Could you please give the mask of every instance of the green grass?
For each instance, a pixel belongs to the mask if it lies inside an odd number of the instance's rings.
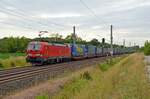
[[[5,59],[0,59],[0,69],[6,69],[16,67],[20,67],[29,66],[30,64],[26,62],[25,57],[23,56],[19,56],[17,57],[12,57]]]
[[[81,89],[87,84],[88,80],[84,79],[80,79],[76,78],[73,80],[72,81],[70,84],[65,84],[62,88],[62,90],[59,94],[59,95],[52,97],[51,98],[62,99],[70,99],[70,97],[73,97],[76,93],[80,92],[80,88]],[[40,95],[35,98],[37,99],[51,99],[49,98],[51,97],[47,94],[43,94],[45,95]]]
[[[49,99],[49,97],[46,93],[45,95],[40,95],[35,98],[37,99]]]
[[[0,69],[5,69],[15,67],[26,66],[30,64],[26,63],[25,57],[25,53],[0,53]]]
[[[102,71],[106,71],[112,66],[118,62],[123,58],[125,57],[119,57],[115,58],[107,59],[105,62],[101,63],[98,65],[99,67]]]
[[[149,99],[150,97],[150,91],[148,82],[144,72],[145,72],[145,66],[143,61],[144,57],[143,54],[137,53],[136,53],[122,59],[123,58],[118,59],[116,62],[110,63],[112,66],[108,66],[107,68],[110,67],[112,67],[106,70],[108,71],[103,72],[99,66],[98,66],[87,73],[82,74],[82,75],[77,77],[73,80],[70,82],[65,84],[60,91],[55,95],[50,98],[53,99]],[[44,98],[44,97],[40,99],[50,99],[48,98]],[[89,78],[91,79],[86,79]]]
[[[23,53],[0,53],[0,59],[7,59],[11,57],[12,57],[25,56],[27,54]]]
[[[81,89],[88,83],[86,79],[76,79],[71,82],[73,83],[67,84],[62,88],[62,92],[60,92],[58,96],[53,97],[53,98],[62,99],[69,99],[69,98],[74,96],[75,94],[76,96],[76,93],[80,92]]]
[[[79,93],[81,89],[85,87],[84,86],[88,84],[88,82],[92,80],[92,78],[89,72],[87,71],[83,72],[85,73],[81,73],[79,77],[77,76],[72,76],[74,77],[70,79],[72,80],[68,82],[63,86],[60,86],[62,90],[59,94],[59,95],[54,96],[50,96],[47,94],[40,95],[35,98],[37,99],[49,99],[53,98],[60,99],[70,99],[70,97],[72,97],[78,93],[78,91]]]

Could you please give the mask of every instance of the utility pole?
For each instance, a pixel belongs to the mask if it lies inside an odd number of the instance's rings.
[[[76,41],[76,37],[75,30],[75,26],[73,26],[73,45],[75,45]]]
[[[104,49],[105,43],[105,38],[102,38],[102,53],[104,53]]]
[[[113,26],[111,24],[110,29],[110,34],[111,46],[111,54],[113,57]]]

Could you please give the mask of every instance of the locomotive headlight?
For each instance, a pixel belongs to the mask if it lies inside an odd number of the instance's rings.
[[[37,54],[34,56],[41,56],[42,58],[42,54]]]
[[[42,54],[35,54],[35,56],[40,56]]]
[[[32,54],[28,54],[28,56],[32,56]]]

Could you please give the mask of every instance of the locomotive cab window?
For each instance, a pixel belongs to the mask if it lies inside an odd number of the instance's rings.
[[[29,44],[28,46],[28,50],[40,50],[41,46],[40,44]]]

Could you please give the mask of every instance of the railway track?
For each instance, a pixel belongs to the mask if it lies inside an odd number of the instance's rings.
[[[25,72],[25,74],[28,73],[30,74],[32,72],[33,73],[39,71],[45,71],[47,69],[52,69],[56,67],[59,67],[60,68],[67,65],[83,65],[80,63],[89,62],[91,60],[93,60],[93,59],[87,59],[85,60],[75,61],[62,63],[49,65],[41,66],[37,66],[31,67],[33,66],[22,67],[9,69],[3,70],[0,71],[0,83],[1,85],[1,81],[6,77],[11,76],[9,78],[13,76],[18,76],[16,75],[22,74],[22,76]],[[94,58],[94,61],[95,60],[99,59],[98,58]],[[105,58],[100,58],[103,59]]]
[[[0,71],[0,96],[3,96],[11,93],[12,91],[20,89],[23,85],[23,87],[27,85],[29,87],[34,83],[36,82],[32,81],[33,79],[37,81],[43,79],[45,80],[51,78],[52,76],[52,78],[68,70],[73,71],[82,68],[86,66],[89,66],[100,62],[105,60],[106,58],[106,57],[101,57],[101,58],[85,59],[87,60],[74,61],[63,63],[55,64],[44,66],[24,67],[26,68],[15,68],[2,71]],[[22,85],[19,85],[20,84]]]

